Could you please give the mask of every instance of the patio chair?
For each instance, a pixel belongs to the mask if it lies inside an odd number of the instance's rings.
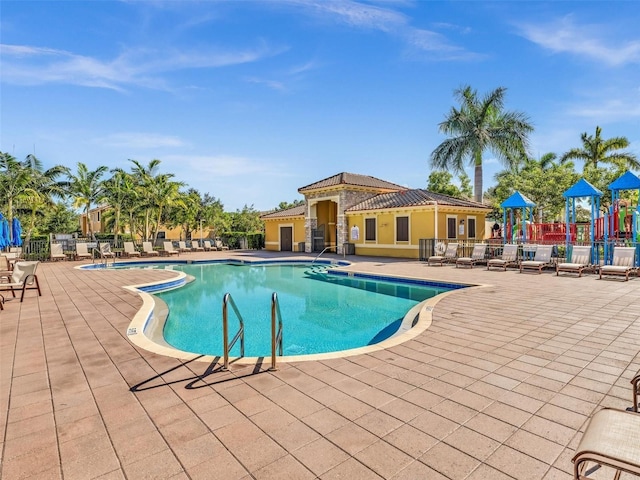
[[[623,247],[615,246],[613,254],[613,260],[611,265],[601,265],[599,271],[599,277],[601,280],[603,275],[613,275],[624,276],[627,282],[629,278],[629,275],[637,270],[634,265],[635,253],[635,247]]]
[[[487,245],[483,243],[475,244],[472,253],[470,257],[460,257],[456,259],[456,269],[460,266],[467,266],[470,268],[479,263],[484,263],[487,261],[485,257],[486,255]]]
[[[573,246],[572,248],[570,262],[557,263],[556,268],[556,273],[558,277],[560,271],[574,273],[578,273],[578,277],[581,277],[583,271],[588,270],[595,270],[594,266],[591,262],[591,246]]]
[[[192,249],[186,246],[186,242],[184,241],[179,241],[178,244],[178,251],[183,252],[191,252],[192,250]]]
[[[191,247],[192,251],[196,251],[196,252],[200,251],[200,252],[204,251],[204,247],[200,247],[199,242],[196,240],[192,240]]]
[[[25,291],[29,289],[37,289],[39,297],[41,296],[41,292],[36,274],[36,270],[39,263],[38,261],[20,261],[15,264],[10,277],[8,277],[8,282],[0,283],[0,290],[11,290],[13,296],[15,299],[15,289],[19,289],[22,291],[20,299],[21,303],[24,297]]]
[[[133,242],[124,242],[124,250],[123,255],[130,258],[133,257],[140,257],[140,252],[137,251]]]
[[[442,266],[443,264],[455,261],[457,257],[458,243],[448,243],[445,250],[442,255],[436,255],[428,257],[428,265],[438,265]]]
[[[159,256],[159,252],[155,250],[154,249],[151,242],[147,241],[146,241],[144,242],[143,243],[143,249],[142,254],[146,256]]]
[[[551,258],[553,247],[552,245],[538,245],[535,251],[535,255],[533,260],[523,260],[520,264],[520,273],[528,269],[538,270],[539,275],[541,273],[543,268],[547,267],[552,265]]]
[[[225,250],[229,250],[229,248],[226,244],[225,246],[221,240],[216,240],[215,243],[216,249],[220,251]]]
[[[0,255],[0,280],[1,278],[5,278],[7,279],[11,276],[12,272],[12,266],[9,261],[9,260],[6,255]]]
[[[639,412],[640,404],[639,406],[640,394],[640,372],[640,370],[631,381],[632,387],[632,393],[633,405],[630,410],[634,412]]]
[[[99,247],[99,249],[101,257],[106,258],[115,258],[115,253],[111,251],[111,245],[108,243],[101,243]]]
[[[594,472],[602,466],[616,470],[615,479],[620,477],[621,471],[640,476],[640,414],[611,408],[605,408],[596,412],[592,417],[577,447],[576,452],[572,460],[574,464],[574,480],[585,480]],[[592,467],[588,469],[591,462]]]
[[[491,268],[501,268],[504,272],[508,267],[513,266],[518,267],[518,245],[514,244],[505,244],[503,248],[502,254],[500,258],[495,258],[488,260],[487,265],[487,270],[491,270]]]
[[[170,241],[165,241],[163,244],[163,248],[165,248],[161,251],[164,255],[168,256],[175,255],[179,255],[179,251],[173,248],[172,242]]]
[[[205,251],[213,251],[217,250],[215,246],[212,246],[210,241],[208,240],[204,240],[203,243],[203,247]]]
[[[87,243],[81,243],[79,242],[75,245],[76,249],[75,256],[76,260],[87,259],[93,258],[93,257],[92,253],[89,253]]]
[[[51,244],[50,245],[50,257],[52,261],[62,260],[66,260],[66,256],[63,251],[63,245],[61,244],[57,244],[53,243]]]

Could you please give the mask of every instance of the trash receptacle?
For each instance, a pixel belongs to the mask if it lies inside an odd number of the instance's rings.
[[[355,253],[355,244],[351,243],[344,243],[343,246],[343,248],[345,255],[354,255]]]

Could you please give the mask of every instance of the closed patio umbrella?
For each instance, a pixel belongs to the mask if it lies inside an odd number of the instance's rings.
[[[8,222],[0,212],[0,250],[8,246],[9,244],[9,229]]]
[[[12,218],[12,226],[11,230],[12,236],[11,245],[18,247],[22,245],[22,241],[21,237],[22,231],[21,223],[17,217]]]

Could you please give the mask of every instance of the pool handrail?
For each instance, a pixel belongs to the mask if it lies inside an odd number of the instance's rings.
[[[276,348],[278,351],[278,355],[283,357],[283,330],[282,317],[278,299],[276,292],[273,291],[271,305],[271,331],[272,345],[271,364],[270,371],[277,371],[276,360]],[[276,332],[276,318],[278,321],[278,327]]]
[[[336,249],[336,254],[338,246],[336,245],[331,245],[333,246],[328,246],[323,249],[313,260],[311,263],[313,265],[316,260],[324,253],[328,250],[333,248]],[[345,255],[343,251],[343,258],[345,258]]]
[[[244,347],[245,343],[244,338],[244,321],[230,293],[226,293],[223,298],[223,337],[224,359],[222,370],[227,372],[229,364],[229,352],[233,347],[238,339],[240,339],[240,357],[244,357]],[[240,325],[238,332],[235,335],[231,342],[228,341],[228,306],[230,303],[239,321]]]

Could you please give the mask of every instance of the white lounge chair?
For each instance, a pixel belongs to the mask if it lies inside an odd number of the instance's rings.
[[[93,254],[89,253],[87,243],[81,243],[79,242],[75,245],[76,249],[75,256],[76,260],[86,259],[90,259],[93,258]]]
[[[502,254],[499,258],[495,258],[488,260],[487,265],[487,269],[491,271],[491,268],[500,268],[504,271],[511,266],[518,267],[518,245],[514,244],[505,244],[503,248]]]
[[[66,260],[66,256],[63,251],[63,245],[61,244],[57,244],[53,243],[51,244],[50,245],[50,257],[52,261],[62,260]]]
[[[200,247],[199,242],[196,240],[192,240],[191,245],[193,246],[191,247],[192,251],[194,251],[198,252],[199,251],[201,252],[205,250],[203,247]]]
[[[115,258],[115,254],[111,249],[111,245],[108,243],[101,243],[99,247],[99,249],[101,257],[106,258]]]
[[[614,246],[612,265],[604,265],[600,266],[600,273],[599,278],[601,279],[603,275],[611,275],[624,276],[627,282],[629,278],[629,275],[637,270],[634,263],[635,257],[635,247],[624,247]]]
[[[220,251],[225,250],[229,250],[229,248],[228,246],[223,244],[221,240],[216,240],[215,243],[216,249]]]
[[[460,266],[467,266],[470,268],[479,263],[486,263],[486,253],[487,245],[482,243],[478,244],[475,244],[472,253],[470,257],[460,257],[456,259],[456,269]]]
[[[428,265],[438,265],[442,266],[443,264],[455,261],[457,257],[458,243],[448,243],[443,255],[436,255],[428,257]]]
[[[164,251],[163,249],[162,252],[163,254],[168,256],[175,255],[179,255],[179,251],[173,248],[172,242],[170,241],[165,241],[163,244]]]
[[[21,294],[20,302],[22,303],[26,289],[37,289],[39,297],[41,296],[41,292],[36,274],[36,270],[39,263],[38,261],[20,261],[15,263],[13,270],[10,277],[8,277],[8,282],[0,283],[0,290],[11,290],[13,297],[15,297],[15,289],[21,289],[22,293]]]
[[[560,271],[564,272],[577,273],[580,278],[584,270],[593,270],[596,268],[592,265],[591,258],[591,246],[573,246],[571,252],[571,257],[569,262],[558,263],[556,266],[556,273],[558,276]]]
[[[547,267],[552,265],[551,258],[553,247],[552,245],[538,245],[535,251],[535,255],[533,260],[523,260],[520,264],[520,273],[528,269],[538,270],[538,273],[541,273],[543,268]]]
[[[184,241],[179,241],[178,244],[178,250],[181,252],[191,252],[192,250],[192,249],[186,246],[186,242]]]
[[[213,251],[217,250],[216,247],[212,246],[210,241],[208,240],[204,240],[203,243],[203,247],[205,251]]]
[[[140,257],[140,252],[137,251],[133,242],[124,242],[124,253],[123,251],[124,256],[129,257]]]
[[[147,241],[146,241],[144,242],[143,243],[143,249],[142,254],[146,256],[159,256],[159,252],[155,250],[154,249],[151,242]]]

